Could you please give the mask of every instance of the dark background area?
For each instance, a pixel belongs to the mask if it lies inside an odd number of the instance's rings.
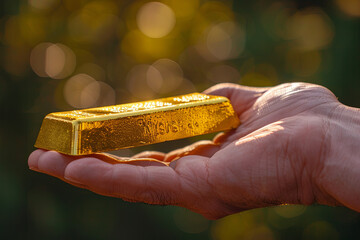
[[[85,190],[76,188],[49,176],[30,171],[27,166],[27,157],[34,150],[33,146],[44,115],[51,112],[144,100],[200,91],[220,82],[231,82],[253,86],[271,86],[286,82],[302,81],[323,85],[332,90],[342,103],[356,107],[360,107],[360,0],[306,1],[271,1],[263,0],[247,1],[165,0],[160,2],[115,0],[100,1],[44,0],[2,0],[0,4],[0,207],[0,238],[23,239],[356,239],[360,237],[360,214],[341,207],[309,206],[283,206],[247,211],[215,221],[209,221],[196,214],[181,208],[168,206],[153,206],[137,203],[128,203],[118,199],[101,196]],[[129,156],[145,149],[152,149],[167,152],[210,135],[128,150],[116,151],[118,155]]]

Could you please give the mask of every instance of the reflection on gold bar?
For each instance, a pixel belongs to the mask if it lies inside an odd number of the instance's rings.
[[[239,126],[239,120],[234,111],[228,99],[224,97],[214,96],[197,93],[192,94],[134,103],[110,106],[63,112],[59,112],[48,114],[44,119],[36,142],[34,147],[50,150],[54,150],[63,153],[73,155],[81,155],[115,150],[119,149],[156,143],[220,131],[227,130]]]

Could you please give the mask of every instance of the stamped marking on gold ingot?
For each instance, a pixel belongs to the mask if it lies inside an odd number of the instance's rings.
[[[234,111],[228,99],[224,97],[213,96],[197,93],[149,101],[103,107],[48,114],[44,119],[36,142],[34,147],[52,150],[71,155],[81,155],[114,150],[184,138],[214,132],[226,130],[239,126],[239,120]]]

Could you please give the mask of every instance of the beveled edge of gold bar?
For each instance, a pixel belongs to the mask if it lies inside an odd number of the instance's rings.
[[[197,106],[215,104],[225,102],[231,102],[225,97],[221,96],[209,95],[201,93],[193,93],[189,94],[171,97],[137,102],[129,103],[107,106],[92,108],[83,109],[61,112],[56,112],[48,114],[46,117],[49,116],[57,118],[67,118],[60,115],[72,112],[80,112],[99,111],[103,111],[107,108],[114,108],[118,106],[129,106],[137,104],[143,104],[148,102],[152,102],[159,101],[157,102],[166,101],[170,101],[180,97],[184,98],[185,97],[195,95],[201,96],[206,98],[201,99],[197,100],[196,99],[191,102],[183,102],[179,101],[179,103],[174,105],[167,105],[150,109],[144,109],[135,111],[123,112],[110,112],[106,114],[105,113],[100,115],[94,116],[89,116],[78,118],[70,119],[68,120],[75,123],[82,122],[86,122],[97,121],[105,119],[108,120],[112,119],[116,119],[120,117],[129,117],[141,115],[145,113],[149,114],[162,111],[167,111],[176,110],[182,108],[193,107]]]
[[[167,106],[159,108],[147,109],[132,112],[124,113],[112,113],[108,115],[104,116],[98,116],[88,117],[83,119],[73,120],[75,121],[79,121],[81,122],[98,120],[105,119],[115,119],[119,117],[120,114],[122,118],[123,117],[129,117],[136,116],[144,114],[142,113],[149,114],[154,113],[162,111],[169,111],[176,110],[182,108],[194,107],[204,105],[208,105],[220,103],[228,101],[225,97],[221,97],[217,98],[209,99],[206,101],[199,102],[183,103],[178,104],[180,105],[175,105]],[[157,99],[160,100],[162,99]]]

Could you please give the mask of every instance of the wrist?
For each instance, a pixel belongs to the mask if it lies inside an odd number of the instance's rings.
[[[317,202],[322,204],[333,205],[342,205],[360,212],[360,190],[357,186],[360,181],[360,113],[359,109],[348,107],[340,103],[329,116],[329,123],[326,136],[326,144],[321,152],[326,152],[320,172],[316,177],[316,187],[319,191]]]

